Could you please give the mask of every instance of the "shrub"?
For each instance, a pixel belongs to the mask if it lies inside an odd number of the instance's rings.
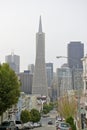
[[[72,130],[76,130],[76,126],[74,122],[74,119],[71,117],[70,117],[66,119],[66,122],[70,124],[72,129]]]
[[[21,112],[21,116],[20,116],[23,123],[25,123],[29,121],[30,121],[30,116],[31,118],[30,112],[28,110],[24,110]]]

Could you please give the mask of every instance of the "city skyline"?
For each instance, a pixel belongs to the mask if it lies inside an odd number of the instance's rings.
[[[5,56],[11,54],[11,52],[15,52],[13,53],[20,56],[20,70],[22,71],[27,69],[29,64],[35,64],[35,49],[36,51],[35,42],[35,35],[37,31],[38,33],[38,24],[39,16],[41,15],[43,23],[43,32],[45,32],[46,36],[45,48],[46,50],[45,55],[46,63],[50,62],[54,64],[54,69],[59,66],[61,65],[59,64],[65,63],[66,59],[64,60],[60,59],[60,60],[56,59],[56,56],[61,55],[67,56],[67,44],[71,41],[80,41],[85,44],[84,45],[85,50],[84,51],[86,55],[87,49],[87,44],[86,46],[87,40],[87,12],[87,0],[59,0],[52,0],[54,1],[46,0],[41,0],[43,1],[37,0],[38,1],[32,0],[25,0],[27,1],[21,0],[14,0],[16,1],[10,0],[3,0],[5,1],[0,1],[0,19],[1,17],[0,24],[0,61],[1,63],[5,62]]]

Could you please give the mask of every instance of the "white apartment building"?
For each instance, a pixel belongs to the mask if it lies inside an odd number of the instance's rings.
[[[86,56],[82,58],[83,68],[83,77],[82,75],[83,79],[84,86],[83,91],[83,96],[81,100],[82,103],[86,114],[86,119],[87,117],[87,53]]]
[[[26,110],[24,109],[30,110],[30,102],[31,98],[30,100],[30,95],[26,94],[23,92],[21,92],[19,99],[17,104],[12,106],[13,107],[7,110],[7,111],[3,113],[3,121],[10,119],[11,120],[20,120],[20,115],[22,110]],[[0,123],[1,121],[1,116],[0,118]]]
[[[84,88],[84,94],[87,94],[87,53],[86,55],[83,59],[82,57],[83,67],[83,76]]]

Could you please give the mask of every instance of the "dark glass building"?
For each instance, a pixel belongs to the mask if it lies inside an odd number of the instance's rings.
[[[73,41],[69,43],[68,46],[68,55],[67,53],[68,59],[68,64],[70,68],[74,68],[72,67],[77,68],[78,67],[79,68],[83,68],[82,65],[81,57],[82,59],[84,56],[84,44],[79,41],[75,42],[77,41]]]

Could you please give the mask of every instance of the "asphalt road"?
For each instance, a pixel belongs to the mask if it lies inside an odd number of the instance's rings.
[[[51,116],[44,118],[41,119],[42,125],[42,127],[34,128],[34,130],[56,130],[55,123],[57,112],[56,111],[52,111],[48,114]],[[52,120],[53,124],[54,125],[48,125],[48,121],[51,120]]]
[[[56,127],[53,125],[46,125],[48,126],[37,127],[39,128],[34,128],[34,130],[56,130]]]
[[[41,121],[43,126],[44,126],[48,125],[48,121],[51,120],[52,120],[53,124],[54,125],[55,125],[56,115],[57,117],[57,112],[53,110],[54,111],[52,111],[48,114],[51,116],[43,118],[42,116]]]

